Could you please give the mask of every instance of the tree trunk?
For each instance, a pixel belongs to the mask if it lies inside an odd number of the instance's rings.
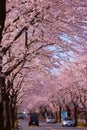
[[[74,112],[75,124],[77,127],[77,118],[78,120],[77,116],[77,112],[78,106],[76,105],[74,105]]]
[[[87,111],[85,111],[85,124],[87,127]]]
[[[6,17],[6,0],[0,0],[0,80],[3,81],[1,80],[2,78],[2,62],[3,56],[1,42],[2,38],[2,34],[3,30]],[[4,130],[3,121],[4,123],[3,112],[3,105],[2,92],[2,86],[3,88],[2,83],[1,81],[0,83],[0,130]]]
[[[9,103],[9,99],[7,95],[6,104],[6,130],[11,130],[10,118],[10,114]]]
[[[59,106],[59,118],[58,119],[60,123],[61,121],[61,106]]]
[[[66,106],[67,112],[67,116],[70,117],[71,117],[71,111],[69,107],[70,106]]]
[[[6,0],[0,0],[0,44],[2,39],[2,34],[3,30],[6,17]]]
[[[3,115],[3,103],[0,103],[0,130],[4,130],[3,125],[3,120],[4,122]]]

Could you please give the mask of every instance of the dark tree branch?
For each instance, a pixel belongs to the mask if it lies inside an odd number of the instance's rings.
[[[11,44],[6,47],[3,47],[2,49],[2,53],[5,54],[6,54],[6,52],[10,49],[11,45]]]
[[[14,38],[13,42],[14,41],[16,41],[22,34],[26,29],[27,31],[27,27],[23,27],[17,34]]]
[[[2,39],[2,34],[5,22],[6,16],[6,0],[0,0],[0,43]]]
[[[6,72],[4,72],[5,76],[11,75],[9,74],[16,69],[24,60],[24,58],[22,58],[22,59],[16,62],[12,67],[8,68]]]

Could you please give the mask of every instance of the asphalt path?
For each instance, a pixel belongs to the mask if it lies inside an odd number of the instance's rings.
[[[19,120],[18,130],[87,130],[87,128],[73,127],[62,127],[62,125],[57,123],[55,124],[56,123],[50,124],[52,123],[48,124],[46,122],[42,121],[40,121],[39,126],[33,126],[35,125],[31,126],[28,126],[28,124],[27,120]]]

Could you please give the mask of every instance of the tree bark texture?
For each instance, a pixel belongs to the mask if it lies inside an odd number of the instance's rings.
[[[1,80],[0,85],[0,130],[4,130],[3,120],[4,122],[3,113],[3,104],[2,91],[3,86],[4,88],[2,81],[2,66],[3,68],[2,63],[3,56],[2,49],[1,41],[2,39],[2,34],[4,27],[6,15],[6,0],[0,0],[0,82]]]
[[[0,44],[2,39],[2,34],[5,22],[6,16],[6,0],[0,0]]]

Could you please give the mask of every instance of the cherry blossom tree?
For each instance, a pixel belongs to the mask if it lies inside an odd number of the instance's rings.
[[[10,101],[14,95],[18,93],[19,95],[19,100],[22,95],[26,94],[23,100],[23,104],[27,103],[27,95],[30,95],[34,100],[35,98],[31,96],[33,91],[35,96],[40,96],[44,97],[43,95],[48,97],[60,88],[65,88],[64,94],[66,92],[66,88],[77,84],[81,80],[78,86],[82,86],[85,79],[79,72],[79,68],[74,71],[75,67],[71,64],[68,66],[67,63],[74,62],[80,58],[82,53],[86,53],[87,44],[86,37],[86,14],[86,7],[87,1],[72,0],[74,1],[66,0],[58,0],[60,1],[54,0],[55,1],[49,0],[43,0],[45,1],[37,0],[6,0],[4,3],[4,9],[1,4],[0,13],[4,10],[3,14],[6,15],[6,21],[4,16],[1,22],[2,28],[0,28],[0,34],[2,42],[1,52],[0,55],[5,54],[1,59],[3,59],[3,67],[1,64],[2,71],[6,77],[5,78],[6,86],[5,88],[7,97],[10,97]],[[71,69],[71,66],[73,66],[73,70],[77,77],[74,79],[72,73],[68,69],[66,73],[63,73],[60,69],[64,70],[63,66],[67,66]],[[65,102],[68,106],[69,101],[66,99],[68,98],[65,94]],[[21,76],[26,78],[21,85]],[[70,97],[71,88],[68,92]],[[2,37],[2,30],[3,32],[3,40]],[[60,90],[60,95],[62,94]],[[37,99],[40,100],[40,97]],[[83,95],[85,94],[80,93]],[[32,70],[32,72],[29,71]],[[62,96],[61,99],[62,102]],[[6,13],[5,11],[6,8]],[[5,27],[4,25],[5,22]],[[4,32],[3,30],[4,27]],[[32,73],[32,78],[31,76]]]

